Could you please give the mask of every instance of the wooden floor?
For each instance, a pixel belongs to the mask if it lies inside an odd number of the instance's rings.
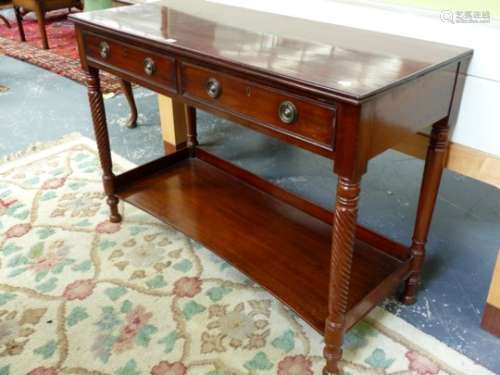
[[[161,219],[215,252],[286,303],[316,329],[322,333],[327,312],[327,304],[331,226],[253,187],[207,163],[198,159],[187,159],[130,187],[119,194],[121,198]],[[354,259],[349,304],[348,326],[379,301],[390,288],[394,289],[407,269],[408,262],[403,262],[376,249],[367,243],[357,240]],[[368,296],[362,304],[358,303]]]

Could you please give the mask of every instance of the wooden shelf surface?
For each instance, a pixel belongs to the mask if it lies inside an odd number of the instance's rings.
[[[133,184],[118,194],[121,198],[155,216],[212,250],[265,288],[295,311],[318,331],[322,332],[327,314],[331,229],[330,225],[274,197],[251,186],[204,161],[193,158],[181,161],[167,169]],[[347,328],[353,324],[383,298],[394,290],[407,272],[409,261],[401,261],[367,243],[356,239],[348,307]]]

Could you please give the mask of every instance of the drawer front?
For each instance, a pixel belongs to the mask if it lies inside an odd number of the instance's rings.
[[[176,79],[175,60],[169,57],[129,46],[119,42],[92,35],[84,35],[85,46],[87,55],[105,66],[118,71],[124,72],[132,76],[138,81],[172,91],[176,90]]]
[[[254,120],[275,131],[297,138],[314,143],[319,143],[333,148],[334,141],[333,137],[334,131],[335,109],[324,104],[303,98],[288,95],[276,89],[255,84],[242,79],[190,64],[182,63],[181,68],[181,78],[183,95],[237,115]]]

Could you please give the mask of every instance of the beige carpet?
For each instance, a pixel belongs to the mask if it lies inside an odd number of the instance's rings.
[[[322,367],[322,338],[288,309],[221,259],[188,238],[129,205],[120,204],[124,219],[120,225],[107,222],[108,211],[102,192],[95,150],[92,142],[82,137],[23,156],[0,167],[0,374],[97,374],[214,375],[247,374],[309,375],[319,374]],[[440,375],[449,374],[479,375],[491,373],[382,309],[377,309],[347,334],[343,363],[344,374]],[[132,167],[131,163],[115,155],[116,173]]]

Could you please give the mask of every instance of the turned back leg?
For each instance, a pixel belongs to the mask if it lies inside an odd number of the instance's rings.
[[[190,106],[185,106],[186,115],[187,137],[187,145],[190,149],[198,145],[197,134],[196,114],[196,110],[194,107]]]
[[[432,128],[431,136],[426,158],[421,188],[414,231],[411,248],[413,258],[410,272],[410,276],[406,282],[404,292],[402,298],[402,302],[406,304],[412,304],[416,302],[416,293],[421,280],[421,273],[425,257],[425,247],[438,192],[444,166],[446,156],[448,141],[448,117],[434,124]]]

